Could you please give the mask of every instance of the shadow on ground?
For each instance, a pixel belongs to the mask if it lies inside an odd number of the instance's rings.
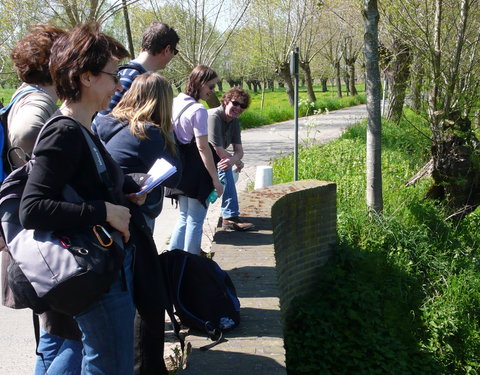
[[[229,352],[217,350],[211,350],[203,352],[194,348],[187,361],[187,368],[176,373],[181,374],[210,375],[212,374],[231,375],[254,375],[258,373],[275,375],[276,374],[285,374],[285,368],[272,358],[261,355],[257,355],[234,352]]]

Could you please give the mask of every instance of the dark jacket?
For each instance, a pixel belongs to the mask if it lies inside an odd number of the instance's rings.
[[[134,289],[135,303],[140,314],[148,316],[163,316],[166,296],[162,280],[162,272],[158,264],[156,247],[150,231],[138,206],[130,203],[125,197],[125,193],[138,192],[138,186],[124,176],[122,171],[97,138],[92,135],[93,140],[99,149],[114,187],[113,192],[109,192],[98,176],[90,150],[81,130],[73,120],[61,120],[47,127],[42,135],[35,152],[36,162],[25,188],[20,207],[20,219],[25,228],[35,228],[51,230],[73,229],[83,225],[92,225],[106,221],[105,201],[128,206],[132,216],[130,223],[131,243],[135,250],[134,277]],[[63,188],[68,183],[86,201],[80,205],[62,201],[61,196]]]
[[[206,208],[206,200],[214,188],[211,177],[206,168],[201,157],[196,144],[195,139],[193,139],[189,144],[179,144],[179,148],[182,155],[183,169],[182,179],[176,188],[172,189],[167,188],[165,195],[175,199],[180,195],[184,195],[199,200]],[[209,146],[212,152],[215,165],[220,161],[220,159],[209,142]]]
[[[148,194],[146,202],[142,207],[142,212],[155,219],[161,212],[163,199],[163,186],[169,187],[173,188],[177,186],[182,175],[182,163],[178,149],[174,156],[166,145],[165,139],[159,128],[151,124],[146,124],[146,139],[140,139],[136,137],[130,132],[127,121],[120,121],[110,114],[105,116],[97,116],[96,121],[96,133],[112,157],[120,166],[125,174],[140,173],[147,173],[157,159],[163,158],[173,165],[177,168],[177,172],[168,179],[160,186]]]

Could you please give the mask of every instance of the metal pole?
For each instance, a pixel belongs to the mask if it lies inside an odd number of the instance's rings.
[[[294,181],[298,181],[298,134],[299,130],[298,121],[298,105],[299,73],[299,65],[298,61],[299,57],[299,47],[295,47],[291,54],[290,67],[290,71],[294,78],[294,140]]]

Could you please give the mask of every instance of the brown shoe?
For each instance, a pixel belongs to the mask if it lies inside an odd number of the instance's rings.
[[[223,229],[227,229],[239,231],[249,231],[254,230],[256,229],[254,224],[245,222],[239,217],[237,215],[236,217],[232,217],[227,219],[223,219],[222,222],[222,227]]]

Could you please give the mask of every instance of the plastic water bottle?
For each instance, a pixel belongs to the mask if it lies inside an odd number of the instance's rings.
[[[218,194],[216,190],[217,189],[213,189],[211,193],[209,195],[207,199],[208,202],[213,203],[218,199]]]
[[[207,201],[210,203],[214,203],[218,198],[218,194],[216,190],[217,189],[213,189],[212,191],[207,198]],[[226,184],[222,181],[221,182],[221,183],[224,189]]]

